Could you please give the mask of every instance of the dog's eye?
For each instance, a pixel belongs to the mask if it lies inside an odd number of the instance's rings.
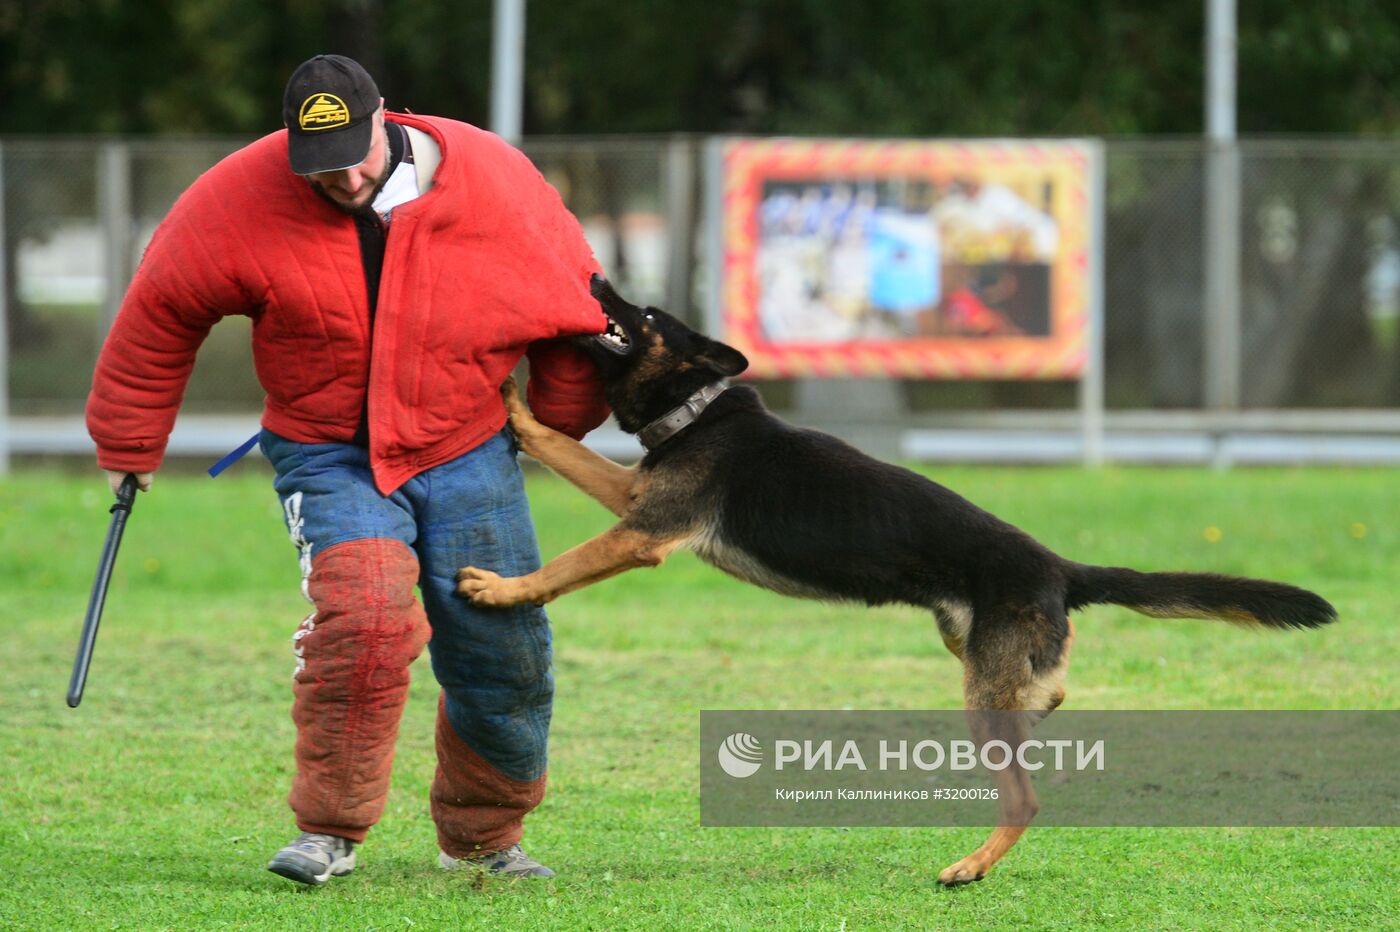
[[[644,314],[644,319],[648,321],[653,321],[655,316],[651,313]]]

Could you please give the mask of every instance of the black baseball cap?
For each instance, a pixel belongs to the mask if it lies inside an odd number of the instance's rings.
[[[381,97],[375,81],[362,66],[350,58],[332,54],[315,56],[297,67],[290,78],[284,95],[283,116],[288,132],[288,150],[292,172],[301,175],[344,169],[360,164],[367,156],[372,142],[373,116],[380,106]]]

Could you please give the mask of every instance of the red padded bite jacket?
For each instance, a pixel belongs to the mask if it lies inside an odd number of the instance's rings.
[[[561,338],[605,330],[605,317],[588,289],[597,264],[576,220],[527,158],[491,133],[448,119],[390,114],[389,119],[430,133],[442,150],[430,191],[395,209],[389,231],[371,340],[366,285],[355,224],[289,170],[285,130],[273,133],[222,160],[187,189],[157,229],[99,356],[86,418],[103,469],[150,473],[159,465],[198,349],[212,325],[227,314],[250,316],[255,367],[266,394],[262,426],[298,442],[350,442],[358,427],[368,394],[370,459],[377,487],[386,495],[415,474],[471,450],[501,429],[507,417],[497,388],[526,352],[532,361],[528,399],[539,420],[577,438],[600,423],[608,414],[593,364]]]

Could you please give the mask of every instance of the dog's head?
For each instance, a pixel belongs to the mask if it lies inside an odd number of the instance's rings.
[[[738,351],[693,330],[669,314],[655,307],[640,308],[619,297],[605,278],[595,274],[590,288],[609,320],[605,333],[574,338],[576,343],[595,361],[604,382],[606,397],[623,429],[634,433],[680,404],[702,387],[746,370],[749,361]]]

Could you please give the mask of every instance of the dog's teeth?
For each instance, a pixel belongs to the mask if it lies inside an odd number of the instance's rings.
[[[599,340],[620,351],[624,350],[631,344],[624,328],[610,317],[606,317],[607,324],[606,330],[598,336]]]

